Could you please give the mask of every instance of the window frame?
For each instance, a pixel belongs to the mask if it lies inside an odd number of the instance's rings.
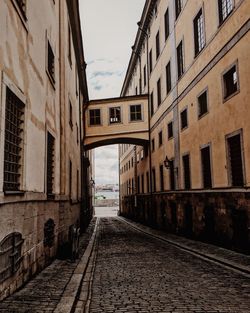
[[[223,20],[223,17],[221,13],[222,13],[222,12],[220,8],[221,8],[220,5],[220,0],[218,0],[217,3],[218,20],[218,27],[221,27],[224,23],[232,14],[233,11],[234,13],[235,5],[235,0],[232,0],[232,9]]]
[[[51,84],[55,90],[56,78],[55,80],[56,70],[56,60],[54,51],[49,38],[47,36],[46,41],[46,72]],[[53,57],[52,67],[50,70],[49,61],[49,52],[51,52]]]
[[[176,48],[177,65],[177,81],[179,81],[181,79],[185,72],[184,59],[184,41],[182,38]],[[180,46],[181,44],[181,61],[182,61],[180,65],[179,64],[178,50]],[[181,71],[181,72],[178,71],[182,70]]]
[[[200,159],[201,177],[201,183],[202,189],[213,189],[214,184],[213,167],[212,149],[212,145],[211,142],[206,143],[208,144],[204,144],[200,146]],[[211,187],[205,187],[204,184],[204,176],[203,169],[202,154],[202,150],[206,148],[209,148],[210,161],[210,165],[211,181]]]
[[[102,116],[101,112],[102,114],[102,109],[100,108],[91,108],[93,109],[88,109],[88,125],[91,127],[95,127],[102,126]],[[90,117],[91,113],[89,112],[93,111],[97,111],[95,110],[99,110],[100,114],[100,124],[91,124],[91,115]],[[96,119],[96,116],[95,117]]]
[[[180,125],[181,131],[183,131],[187,129],[189,125],[188,120],[188,106],[187,106],[183,108],[180,113]],[[182,122],[183,122],[182,119],[182,115],[186,110],[186,115],[187,125],[183,127]]]
[[[197,12],[193,19],[193,24],[194,50],[194,58],[195,58],[203,51],[206,46],[206,37],[205,20],[205,11],[203,5]],[[199,23],[195,24],[195,21],[198,21],[198,16],[201,12],[202,20],[202,26],[204,42],[203,41],[203,45],[199,50]],[[197,27],[197,34],[196,31],[196,25]],[[197,47],[198,45],[198,49],[196,49]],[[201,44],[202,46],[202,43]]]
[[[174,138],[173,125],[173,120],[172,120],[167,124],[168,136],[168,140],[170,140]],[[170,123],[172,126],[172,136],[169,136],[169,127]]]
[[[133,122],[131,123],[136,122],[142,122],[143,120],[143,104],[133,104],[129,105],[129,121],[130,123]],[[131,108],[134,106],[140,106],[141,110],[140,109],[141,115],[141,119],[131,119]]]
[[[201,91],[197,96],[197,116],[198,120],[202,118],[208,114],[209,112],[209,100],[208,87],[207,87]],[[200,112],[200,107],[199,98],[205,93],[206,93],[207,105],[207,111],[201,115]]]
[[[222,93],[223,103],[227,101],[239,93],[240,93],[240,85],[239,70],[238,59],[234,62],[223,71],[221,75],[222,87]],[[226,89],[224,76],[231,70],[235,65],[236,70],[237,80],[237,90],[232,93],[228,96],[226,97],[225,95]]]
[[[109,112],[109,125],[120,124],[122,123],[122,110],[121,106],[116,106],[114,107],[110,107],[108,108]],[[111,122],[111,110],[117,110],[115,109],[119,109],[120,115],[119,117],[119,121]],[[116,117],[117,116],[113,117],[116,118]]]

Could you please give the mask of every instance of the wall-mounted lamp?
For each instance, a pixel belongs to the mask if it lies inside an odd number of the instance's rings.
[[[163,160],[163,162],[166,169],[169,169],[170,167],[170,161],[166,155],[164,162]]]
[[[95,186],[95,182],[91,176],[90,182],[89,183],[91,187],[94,187]]]

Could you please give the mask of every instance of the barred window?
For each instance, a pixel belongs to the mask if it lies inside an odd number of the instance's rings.
[[[110,117],[110,124],[119,123],[121,122],[121,108],[119,107],[114,107],[109,109]]]
[[[47,194],[49,195],[53,194],[54,172],[54,168],[55,152],[55,140],[53,136],[48,132],[47,135]]]
[[[7,87],[6,94],[6,102],[5,125],[5,135],[4,158],[4,182],[3,187],[4,191],[16,191],[20,190],[20,183],[21,169],[22,165],[21,163],[23,140],[23,134],[24,112],[24,105],[22,101]]]
[[[142,118],[141,105],[131,105],[130,108],[130,120],[133,121],[137,121],[142,120]]]
[[[229,15],[232,12],[233,8],[234,5],[233,0],[218,0],[219,14],[219,20],[220,24],[224,22],[224,21]]]
[[[20,267],[20,266],[22,259],[22,255],[21,251],[22,245],[24,241],[22,238],[22,234],[20,233],[14,232],[5,237],[0,243],[0,283],[2,282],[16,273]]]
[[[204,23],[203,14],[201,9],[196,16],[193,22],[194,28],[194,37],[195,51],[195,55],[196,55],[204,48],[205,44],[205,38]]]
[[[55,58],[53,50],[49,41],[48,42],[47,47],[48,45],[47,51],[48,49],[47,54],[47,67],[48,73],[50,77],[51,78],[53,83],[55,82]]]
[[[90,125],[101,125],[101,113],[100,109],[93,109],[89,110]]]

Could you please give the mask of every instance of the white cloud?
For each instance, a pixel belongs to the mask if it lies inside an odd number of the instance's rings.
[[[134,42],[137,29],[137,23],[140,19],[145,1],[145,0],[79,0],[80,10],[82,24],[82,28],[85,58],[87,63],[87,70],[88,84],[90,99],[96,99],[114,97],[119,97],[131,53],[131,47]],[[95,160],[96,168],[95,180],[97,184],[106,183],[118,183],[118,151],[117,146],[108,146],[96,149],[95,154]]]

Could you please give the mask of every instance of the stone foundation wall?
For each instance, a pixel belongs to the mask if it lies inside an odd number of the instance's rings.
[[[0,209],[0,300],[12,294],[15,290],[19,288],[33,276],[49,264],[56,257],[58,252],[69,240],[69,227],[73,224],[79,224],[80,208],[80,203],[72,204],[68,201],[30,201],[28,202],[22,202],[6,204],[1,204]],[[8,253],[7,244],[12,242],[12,234],[21,234],[22,240],[20,255],[20,260],[18,261],[15,269],[10,268],[8,278],[2,277],[7,274],[3,270],[16,252],[15,261],[18,257],[18,248],[14,245]],[[10,240],[4,241],[9,236],[11,236]]]
[[[250,254],[250,192],[177,192],[175,193],[159,193],[153,195],[151,200],[149,195],[145,195],[131,196],[126,197],[122,200],[121,215],[131,219],[153,227],[162,229],[169,232],[208,242],[241,252]]]

